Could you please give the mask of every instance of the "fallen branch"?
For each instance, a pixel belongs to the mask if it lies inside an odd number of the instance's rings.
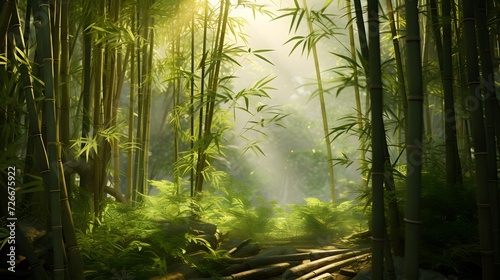
[[[295,278],[293,279],[300,280],[305,280],[313,278],[313,277],[321,275],[325,273],[331,273],[339,270],[344,267],[362,259],[370,256],[370,253],[366,254],[365,254],[358,256],[352,257],[344,260],[329,264],[321,267],[301,276],[302,277]]]
[[[283,274],[283,279],[295,279],[304,275],[313,270],[329,265],[329,264],[364,254],[370,251],[370,249],[364,249],[356,251],[348,252],[343,254],[327,257],[293,267],[287,270]]]

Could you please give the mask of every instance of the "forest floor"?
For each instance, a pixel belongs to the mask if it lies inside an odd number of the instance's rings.
[[[219,279],[234,280],[295,279],[309,279],[366,280],[371,279],[371,258],[370,250],[371,244],[368,231],[340,239],[342,240],[336,243],[312,237],[297,237],[290,240],[261,240],[255,241],[236,237],[217,240],[216,250],[227,253],[223,256],[216,256],[199,248],[187,253],[189,262],[183,262],[168,264],[168,275],[145,278],[147,280]],[[34,228],[30,228],[25,231],[31,241],[38,237],[36,247],[42,250],[42,263],[43,265],[50,251],[50,239],[45,233]],[[18,271],[14,274],[0,270],[0,279],[36,279],[32,273],[24,258],[19,261]],[[437,272],[426,270],[421,270],[421,280],[474,279],[468,277],[464,278],[453,275],[444,276]],[[396,279],[403,279],[403,267],[404,262],[402,258],[394,258]],[[198,224],[198,226],[214,232],[214,238],[222,238],[213,224]],[[126,279],[141,279],[135,277]],[[123,279],[114,277],[112,279]]]

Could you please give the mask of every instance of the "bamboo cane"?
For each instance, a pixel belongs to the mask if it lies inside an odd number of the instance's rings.
[[[41,72],[44,85],[45,104],[44,110],[47,126],[47,157],[49,164],[47,189],[49,192],[52,232],[53,240],[54,280],[60,280],[64,279],[65,270],[64,267],[64,247],[62,230],[60,196],[59,182],[58,149],[57,145],[58,141],[58,130],[56,118],[54,78],[54,71],[52,61],[52,49],[50,17],[49,6],[46,1],[41,1],[37,8],[39,17],[35,18],[37,30],[37,40],[38,44],[37,49],[39,55],[42,59]]]
[[[380,43],[378,11],[378,1],[368,1],[368,20],[370,33],[369,48],[369,63],[370,75],[369,82],[372,118],[372,225],[372,279],[379,280],[383,279],[384,237],[385,216],[384,213],[384,193],[383,189],[384,175],[384,141],[385,135],[383,119],[383,96],[381,76],[380,49]]]
[[[324,137],[327,153],[329,183],[331,194],[331,202],[335,204],[336,198],[334,170],[334,165],[332,152],[329,128],[325,102],[323,85],[319,63],[316,44],[311,42],[310,48],[312,50],[315,69],[318,94],[320,100],[320,104],[322,120]],[[314,30],[311,19],[306,0],[303,0],[303,4],[305,12],[309,32],[311,35],[314,34]],[[310,40],[314,42],[314,38]]]
[[[362,259],[366,258],[370,256],[369,252],[368,254],[364,254],[359,256],[353,257],[326,265],[321,267],[301,276],[302,277],[294,278],[297,280],[304,280],[313,278],[313,277],[322,275],[324,273],[331,273],[339,270],[342,268]]]
[[[418,7],[418,1],[412,0],[406,0],[407,32],[406,42],[407,46],[407,64],[406,64],[408,76],[408,103],[409,111],[408,116],[407,161],[407,182],[405,216],[405,278],[410,280],[413,279],[418,279],[419,261],[419,245],[420,217],[420,196],[422,164],[423,104],[422,72]]]

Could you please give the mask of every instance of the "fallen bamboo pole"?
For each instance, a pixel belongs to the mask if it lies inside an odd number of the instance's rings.
[[[286,270],[283,274],[283,279],[295,279],[309,272],[319,268],[330,264],[336,262],[361,255],[366,253],[370,251],[370,249],[361,249],[363,250],[354,251],[345,253],[338,255],[327,257],[296,266]]]
[[[330,250],[309,252],[300,253],[283,255],[261,256],[256,256],[240,258],[227,258],[223,260],[229,264],[238,264],[258,262],[264,262],[273,263],[285,261],[311,260],[315,260],[330,256],[338,255],[339,254],[349,252],[354,250],[351,249],[338,249],[334,250]]]
[[[325,266],[321,267],[301,276],[301,277],[295,278],[293,279],[299,280],[316,279],[318,278],[313,278],[313,277],[325,274],[326,273],[331,273],[339,270],[344,267],[362,259],[370,256],[370,253],[366,254],[365,254],[358,256],[352,257],[344,260],[329,264]],[[323,279],[325,278],[321,278],[319,279]]]

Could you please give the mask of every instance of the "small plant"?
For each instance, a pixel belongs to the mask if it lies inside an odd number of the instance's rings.
[[[333,239],[338,240],[342,237],[357,231],[361,231],[367,228],[367,220],[363,211],[363,207],[356,205],[351,202],[345,202],[338,204],[334,204],[321,201],[316,198],[305,198],[306,205],[296,205],[292,206],[292,211],[288,218],[292,229],[296,232],[300,232],[304,235],[325,241]]]

